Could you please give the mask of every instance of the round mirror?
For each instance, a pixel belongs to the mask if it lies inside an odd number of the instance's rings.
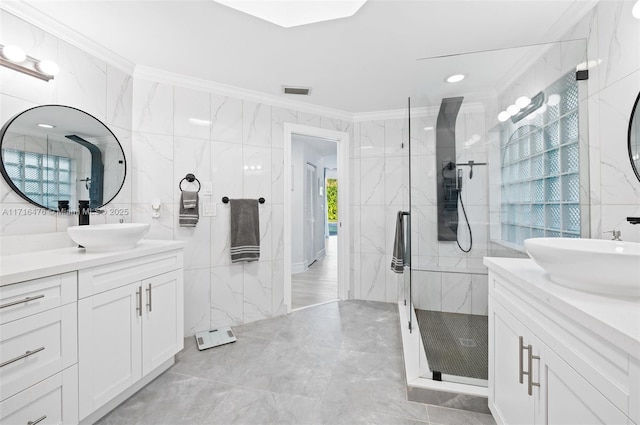
[[[640,105],[639,107],[640,99],[640,93],[639,93],[632,110],[629,127],[628,138],[628,149],[632,167],[638,179],[640,180]]]
[[[111,201],[118,193],[124,183],[126,172],[126,163],[123,149],[114,134],[99,120],[87,113],[72,107],[57,105],[45,105],[28,109],[9,120],[0,131],[1,164],[0,171],[7,182],[16,193],[29,202],[43,208],[58,211],[77,211],[79,202],[86,201],[91,209],[99,208]]]

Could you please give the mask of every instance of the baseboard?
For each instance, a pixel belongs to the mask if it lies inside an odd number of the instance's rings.
[[[308,270],[308,265],[307,261],[303,261],[303,262],[296,263],[292,263],[291,266],[291,273],[293,274],[302,273]]]
[[[326,251],[324,248],[318,252],[315,257],[315,261],[319,261],[325,258],[326,256]]]

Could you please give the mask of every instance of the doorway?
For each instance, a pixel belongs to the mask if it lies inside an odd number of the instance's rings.
[[[284,298],[288,313],[293,310],[349,297],[349,265],[348,190],[334,191],[333,208],[340,204],[340,209],[334,213],[330,222],[327,199],[327,173],[334,179],[348,182],[348,166],[349,138],[347,133],[293,124],[287,124],[285,128],[285,212],[285,246],[284,272],[285,278]]]

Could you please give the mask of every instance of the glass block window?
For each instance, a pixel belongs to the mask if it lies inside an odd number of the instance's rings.
[[[25,195],[39,204],[57,211],[58,200],[71,200],[71,158],[9,149],[2,149],[3,160],[7,173],[13,182]]]
[[[545,105],[515,124],[508,122],[501,126],[501,227],[503,240],[522,246],[524,239],[531,237],[581,237],[579,154],[578,86],[574,73],[569,73],[545,90]]]

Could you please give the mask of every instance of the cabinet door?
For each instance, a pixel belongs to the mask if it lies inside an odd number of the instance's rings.
[[[542,419],[539,423],[564,425],[564,424],[587,425],[599,424],[616,425],[625,425],[631,423],[624,414],[583,378],[567,363],[548,347],[542,346],[540,370],[541,385],[540,389],[541,395],[541,402],[546,405],[539,409],[543,412]]]
[[[180,351],[183,346],[183,279],[181,271],[175,271],[150,278],[142,281],[142,286],[145,296],[143,328],[142,367],[143,376],[147,374]]]
[[[514,425],[519,424],[534,424],[534,397],[528,395],[527,376],[523,376],[523,383],[520,383],[520,336],[524,337],[525,345],[532,344],[530,334],[523,324],[492,298],[490,298],[489,307],[489,405],[498,423]],[[527,349],[523,353],[523,363],[522,367],[527,368]]]
[[[78,302],[79,368],[80,420],[85,417],[129,387],[141,378],[141,332],[142,312],[139,308],[142,303],[142,289],[139,282],[83,299]]]

